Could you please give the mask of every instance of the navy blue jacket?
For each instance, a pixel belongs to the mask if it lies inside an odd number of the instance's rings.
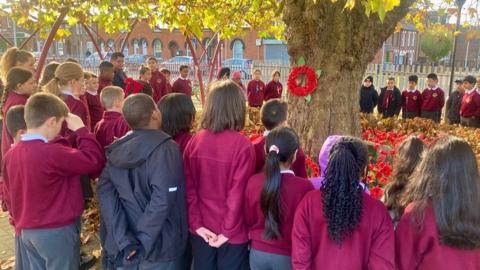
[[[100,205],[102,225],[102,246],[108,258],[119,261],[123,258],[122,250],[132,245],[141,245],[146,253],[141,264],[175,260],[183,254],[188,234],[185,194],[185,186],[182,157],[178,145],[165,133],[159,130],[135,130],[107,147],[107,164],[101,175],[97,188],[97,194]]]
[[[116,86],[121,87],[119,88],[125,89],[125,80],[127,79],[127,75],[126,74],[123,70],[121,71],[114,70],[114,76],[112,82],[113,85]]]

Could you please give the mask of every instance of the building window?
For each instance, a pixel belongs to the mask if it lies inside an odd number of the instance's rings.
[[[168,48],[170,52],[171,57],[173,57],[177,56],[180,49],[178,45],[175,41],[170,41],[168,47]]]
[[[105,44],[103,40],[100,40],[99,43],[100,49],[102,54],[106,53],[105,52]]]
[[[416,32],[412,32],[412,46],[415,46],[415,42]]]
[[[146,40],[144,39],[142,39],[142,53],[143,55],[147,55],[148,53],[148,44]]]
[[[244,45],[242,41],[238,39],[237,39],[233,41],[232,46],[232,50],[233,58],[242,59],[244,58]]]
[[[114,45],[114,41],[111,39],[110,38],[107,42],[107,47],[108,45],[107,51],[111,51],[114,52],[115,50]]]
[[[154,57],[158,58],[162,58],[162,45],[161,41],[157,39],[153,41],[153,51]]]
[[[128,56],[129,54],[129,45],[130,44],[126,43],[123,51],[124,56]]]
[[[211,39],[207,37],[207,38],[204,39],[202,43],[207,52],[207,59],[209,60],[213,57],[213,53],[214,47],[215,46],[214,42],[210,42]],[[208,49],[207,47],[208,45]]]
[[[139,42],[140,44],[139,40],[135,39],[132,41],[133,47],[133,54],[135,55],[139,54],[140,45]]]
[[[402,47],[405,46],[406,32],[404,31],[402,31],[401,41],[401,45]]]
[[[189,47],[187,42],[186,41],[184,45],[185,51],[185,55],[188,56],[192,56],[191,53],[191,51]]]

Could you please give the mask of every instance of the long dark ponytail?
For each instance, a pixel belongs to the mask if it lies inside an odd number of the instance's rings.
[[[360,178],[368,163],[368,152],[364,143],[359,139],[351,137],[342,137],[334,146],[330,153],[329,162],[327,167],[325,180],[321,188],[323,199],[323,207],[324,215],[327,221],[329,237],[339,245],[345,237],[349,236],[359,222],[361,217],[363,206],[363,189],[359,183]]]
[[[261,195],[261,209],[265,217],[265,226],[264,237],[266,240],[277,239],[280,237],[280,190],[281,180],[280,163],[292,163],[296,152],[299,147],[299,140],[297,134],[293,129],[285,127],[279,127],[271,131],[266,138],[266,149],[267,155],[266,160],[265,173],[266,177]]]

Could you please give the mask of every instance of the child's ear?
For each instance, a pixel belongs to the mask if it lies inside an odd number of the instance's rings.
[[[19,129],[17,132],[16,136],[20,136],[25,134],[26,133],[26,129]]]
[[[59,121],[60,120],[56,118],[58,117],[51,117],[47,119],[46,122],[47,127],[51,128],[56,126]]]

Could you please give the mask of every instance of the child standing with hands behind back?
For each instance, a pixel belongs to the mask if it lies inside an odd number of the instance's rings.
[[[263,104],[264,99],[265,85],[263,81],[261,81],[261,72],[259,69],[255,69],[253,73],[253,80],[252,80],[248,83],[247,88],[248,103],[249,107],[258,108],[260,108]]]
[[[46,93],[39,93],[29,98],[25,106],[25,120],[27,127],[27,132],[15,146],[6,154],[4,163],[5,199],[7,208],[12,218],[16,233],[20,238],[20,245],[25,249],[28,256],[23,256],[21,260],[28,260],[28,264],[33,269],[78,269],[80,249],[79,218],[84,209],[82,191],[80,180],[80,174],[98,173],[103,167],[104,161],[103,150],[94,137],[85,127],[81,119],[73,114],[69,114],[67,106],[56,96]],[[69,128],[78,135],[78,150],[60,144],[47,142],[53,139],[59,134],[65,119]]]
[[[84,72],[85,86],[86,90],[85,95],[87,101],[88,109],[91,121],[92,130],[95,126],[102,118],[104,110],[100,100],[100,97],[98,93],[99,82],[98,78],[95,74],[88,72]]]
[[[191,235],[195,269],[204,270],[226,269],[233,270],[248,269],[248,236],[243,214],[243,205],[245,188],[249,177],[254,173],[255,161],[255,153],[253,147],[246,137],[238,133],[244,128],[246,107],[244,97],[238,85],[231,80],[213,82],[207,97],[201,123],[203,130],[199,131],[189,142],[184,153],[184,166],[186,182],[189,228]]]

